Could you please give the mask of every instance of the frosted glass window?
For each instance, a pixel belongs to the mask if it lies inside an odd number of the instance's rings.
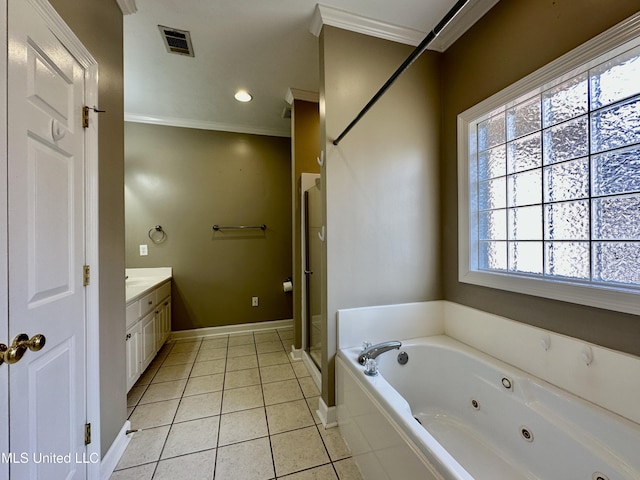
[[[640,196],[636,195],[634,196],[612,197],[606,197],[594,199],[592,208],[593,224],[593,238],[599,240],[640,240]]]
[[[509,270],[527,273],[533,273],[540,274],[543,270],[542,265],[543,265],[542,242],[509,242]]]
[[[497,115],[479,124],[477,132],[478,136],[478,150],[480,151],[485,150],[505,142],[505,120],[504,115]]]
[[[593,249],[594,275],[594,279],[603,282],[611,282],[625,284],[640,285],[640,242],[594,242]]]
[[[492,285],[502,282],[505,274],[510,279],[531,277],[597,287],[611,283],[640,293],[640,37],[607,52],[605,48],[591,59],[583,52],[564,73],[555,65],[543,80],[513,89],[515,99],[504,95],[499,102],[493,97],[487,100],[487,111],[471,109],[474,113],[464,117],[468,146],[469,200],[463,203],[468,205],[469,270],[500,271],[501,275],[481,284]]]
[[[487,270],[507,270],[507,242],[484,242],[480,242],[480,260],[481,258],[480,268]]]
[[[540,131],[538,132],[508,143],[507,146],[507,157],[508,173],[513,173],[542,166],[541,137]]]
[[[480,238],[482,240],[507,240],[506,227],[507,222],[506,215],[506,210],[497,210],[480,212],[479,222]]]
[[[624,103],[611,106],[592,114],[591,119],[591,139],[592,149],[594,153],[635,144],[640,143],[640,99],[635,99]],[[640,85],[640,78],[637,83]]]
[[[506,207],[506,178],[504,177],[479,183],[479,209],[484,210],[502,208]]]
[[[545,240],[589,240],[589,203],[588,200],[550,204],[545,206]]]
[[[512,140],[531,133],[540,130],[541,126],[541,105],[539,95],[512,108],[507,111],[507,140]]]
[[[580,75],[547,91],[542,95],[543,117],[544,126],[548,127],[585,114],[588,112],[588,76],[586,72]]]
[[[542,240],[542,210],[541,206],[531,206],[527,207],[513,208],[508,210],[508,238],[515,240]]]
[[[589,197],[589,163],[587,158],[583,158],[550,166],[544,168],[544,202],[553,202],[585,198]]]
[[[634,146],[629,148],[592,156],[591,167],[592,195],[597,196],[636,192],[640,190],[640,146]]]
[[[479,179],[489,179],[504,175],[506,166],[506,155],[505,144],[482,152],[478,155],[478,175]]]
[[[632,96],[638,93],[638,82],[640,78],[640,48],[635,48],[592,69],[590,73],[591,77],[591,108],[594,110]]]
[[[508,206],[519,206],[537,204],[541,204],[542,182],[542,172],[539,168],[535,170],[512,175],[507,178]]]
[[[587,117],[585,116],[579,118],[553,127],[544,131],[544,145],[543,156],[545,165],[588,155],[589,154],[588,123]]]
[[[590,279],[590,246],[589,242],[545,242],[545,275],[563,277],[568,277],[580,279]]]

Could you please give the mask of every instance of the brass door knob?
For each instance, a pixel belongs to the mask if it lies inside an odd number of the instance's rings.
[[[38,351],[42,349],[46,342],[45,336],[41,334],[34,335],[31,339],[24,333],[16,336],[11,344],[8,348],[5,344],[0,344],[0,365],[3,363],[13,364],[18,362],[23,356],[27,349],[34,351]]]

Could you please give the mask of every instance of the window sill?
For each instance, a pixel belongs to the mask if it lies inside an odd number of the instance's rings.
[[[614,287],[573,284],[569,281],[541,279],[493,272],[470,271],[461,269],[459,273],[459,282],[545,298],[553,299],[581,305],[585,305],[625,313],[640,315],[640,305],[639,296],[637,292]]]

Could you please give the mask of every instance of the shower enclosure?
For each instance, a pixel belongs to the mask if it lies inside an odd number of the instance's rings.
[[[303,259],[302,263],[303,269],[303,303],[302,307],[303,319],[303,348],[319,372],[321,368],[322,334],[321,297],[321,260],[322,242],[321,238],[324,234],[322,224],[322,213],[321,180],[319,174],[302,174],[302,223]]]

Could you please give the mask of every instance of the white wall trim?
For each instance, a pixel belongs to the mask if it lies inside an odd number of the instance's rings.
[[[87,459],[96,455],[101,456],[100,362],[99,315],[99,233],[98,224],[99,220],[98,205],[98,122],[97,115],[93,115],[89,127],[85,133],[85,262],[91,266],[91,283],[86,288],[86,409],[87,422],[91,423],[93,441],[87,447]],[[53,34],[58,38],[85,70],[85,104],[98,107],[98,63],[62,18],[47,0],[29,0],[35,9],[46,22]],[[99,479],[100,464],[88,462],[87,473],[89,479]]]
[[[322,379],[320,370],[317,367],[315,363],[311,358],[307,352],[307,351],[303,350],[301,359],[310,375],[316,386],[321,393],[322,389]]]
[[[445,28],[433,41],[428,49],[440,52],[445,51],[493,7],[500,0],[476,0],[468,3],[450,22]]]
[[[5,4],[0,10],[1,33],[0,40],[0,107],[4,113],[0,118],[0,252],[0,342],[9,344],[9,332],[8,319],[9,315],[8,298],[8,217],[7,193],[8,188],[7,169],[8,160],[7,155],[7,58],[8,51],[7,46],[7,9]],[[9,394],[8,389],[9,381],[8,368],[0,365],[0,417],[2,425],[0,429],[0,452],[9,452]],[[0,462],[0,478],[9,478],[9,462]]]
[[[125,15],[132,14],[137,12],[136,0],[116,0],[124,16]]]
[[[400,26],[354,14],[349,12],[325,5],[317,4],[312,20],[310,30],[315,36],[319,36],[323,25],[328,25],[362,34],[410,45],[416,46],[424,39],[427,33],[422,31]]]
[[[385,22],[365,17],[322,4],[317,4],[310,27],[310,32],[316,36],[319,36],[323,25],[329,25],[351,31],[408,45],[416,46],[422,42],[428,32]],[[457,14],[441,33],[433,40],[428,49],[443,52],[450,46],[496,4],[500,0],[477,0],[470,3]],[[433,27],[441,19],[435,19]]]
[[[109,449],[103,458],[100,464],[100,480],[109,480],[125,450],[131,440],[133,435],[127,435],[126,433],[131,427],[130,421],[126,421]]]
[[[293,319],[285,319],[283,320],[277,320],[261,322],[222,326],[175,331],[171,332],[169,339],[173,341],[215,336],[243,333],[256,332],[261,332],[278,329],[293,328]]]
[[[297,361],[301,361],[303,358],[303,350],[301,349],[297,349],[292,344],[291,349],[290,356],[292,360]]]
[[[335,406],[329,407],[320,396],[318,402],[318,409],[316,412],[322,423],[325,429],[332,428],[338,426],[337,415],[337,409]]]
[[[254,127],[243,125],[229,124],[188,119],[164,116],[153,116],[135,113],[125,112],[125,121],[130,122],[159,125],[198,129],[260,135],[279,137],[292,137],[289,124],[282,130]]]
[[[294,100],[300,100],[309,102],[318,103],[319,101],[319,93],[310,91],[293,88],[289,88],[285,96],[285,101],[289,104],[293,106]]]

